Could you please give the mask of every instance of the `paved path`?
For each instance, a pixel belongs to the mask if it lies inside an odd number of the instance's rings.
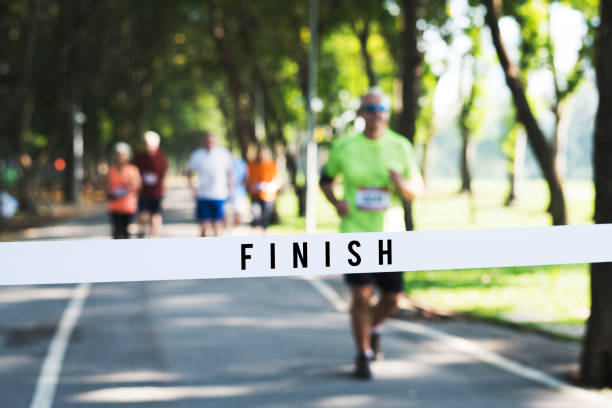
[[[324,296],[307,280],[292,278],[256,278],[109,284],[94,284],[69,341],[52,407],[449,407],[581,407],[612,406],[612,402],[597,403],[584,396],[553,390],[535,382],[481,362],[472,355],[457,351],[444,342],[420,335],[397,324],[389,325],[383,339],[387,359],[374,365],[375,380],[370,382],[356,381],[351,375],[353,352],[347,316],[335,310]],[[58,324],[73,292],[73,285],[50,285],[46,286],[0,287],[0,407],[29,407],[41,367]],[[419,321],[416,325],[469,339],[482,350],[495,352],[553,375],[564,375],[575,366],[578,350],[577,346],[488,325],[457,321]],[[28,231],[24,239],[105,238],[109,231],[105,215],[96,215],[54,226]],[[191,217],[191,200],[183,189],[170,190],[167,202],[165,234],[169,236],[194,236],[197,232]],[[345,291],[338,278],[330,277],[325,282],[345,297]]]

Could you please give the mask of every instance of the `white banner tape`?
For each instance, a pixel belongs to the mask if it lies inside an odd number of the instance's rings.
[[[309,275],[395,271],[454,269],[605,262],[612,261],[612,224],[595,225],[469,230],[334,234],[229,237],[215,238],[185,238],[79,241],[15,242],[0,243],[0,285],[164,280]]]

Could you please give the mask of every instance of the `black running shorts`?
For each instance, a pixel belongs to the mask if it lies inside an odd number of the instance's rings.
[[[381,272],[379,273],[370,273],[348,274],[344,275],[344,278],[347,283],[352,286],[362,286],[370,284],[374,284],[378,286],[383,293],[398,293],[404,291],[403,282],[403,272]]]
[[[156,214],[161,213],[161,198],[148,198],[140,197],[138,203],[138,212],[148,212],[152,214]]]

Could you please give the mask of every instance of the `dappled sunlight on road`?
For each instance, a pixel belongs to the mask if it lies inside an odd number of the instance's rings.
[[[226,303],[231,300],[230,296],[225,294],[209,294],[207,295],[191,295],[187,297],[183,296],[169,296],[160,298],[155,301],[160,305],[158,306],[175,309],[180,308],[189,308],[195,306],[201,306],[205,305]]]
[[[47,286],[45,287],[8,287],[0,288],[0,304],[7,303],[34,302],[32,301],[45,300],[70,299],[73,294],[73,288],[69,287],[57,287]]]
[[[367,395],[336,395],[338,396],[327,397],[322,399],[316,403],[315,407],[325,408],[364,407],[372,407],[376,406],[377,398],[373,396]]]
[[[168,329],[175,329],[201,327],[200,328],[219,326],[217,327],[249,327],[263,329],[275,329],[282,330],[294,328],[335,328],[340,323],[344,323],[343,315],[340,320],[337,314],[329,314],[321,313],[318,319],[312,319],[311,315],[305,314],[301,317],[294,314],[287,318],[265,317],[237,316],[203,317],[167,319],[163,326]]]
[[[99,384],[122,383],[170,382],[180,380],[182,376],[162,371],[152,370],[138,370],[136,371],[123,371],[106,374],[77,377],[68,377],[63,380],[64,382],[74,384]]]
[[[141,387],[122,387],[103,389],[80,393],[68,399],[73,402],[88,403],[136,403],[170,401],[177,401],[186,399],[201,398],[215,398],[247,395],[253,393],[258,386],[193,386],[155,387],[151,386]]]
[[[106,404],[115,403],[147,403],[205,399],[213,399],[237,397],[247,397],[258,394],[282,390],[292,385],[291,381],[275,381],[273,382],[254,382],[242,385],[221,385],[158,386],[124,387],[107,388],[78,393],[67,398],[71,402]]]
[[[9,375],[16,372],[20,368],[33,365],[38,364],[38,360],[32,356],[11,354],[13,355],[0,356],[0,373],[5,372]]]

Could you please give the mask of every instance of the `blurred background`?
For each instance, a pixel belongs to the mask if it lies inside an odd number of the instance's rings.
[[[305,230],[306,146],[313,139],[319,147],[318,164],[324,163],[331,140],[363,127],[356,115],[361,93],[376,85],[392,96],[393,110],[390,127],[413,141],[427,188],[427,194],[410,209],[417,230],[592,223],[594,190],[592,180],[593,132],[597,100],[593,55],[595,31],[599,25],[598,0],[507,0],[503,2],[456,0],[341,0],[333,2],[237,1],[4,0],[0,2],[0,188],[5,217],[0,217],[0,235],[5,240],[17,239],[9,234],[101,202],[113,144],[122,140],[142,150],[142,135],[148,128],[160,133],[177,186],[191,151],[200,145],[199,131],[209,129],[236,154],[247,158],[255,141],[270,146],[284,177],[283,191],[276,206],[279,219],[272,233],[296,233]],[[412,274],[405,289],[415,302],[528,325],[558,328],[561,335],[580,339],[589,309],[588,265],[538,267]],[[332,208],[318,196],[317,231],[335,231],[339,222]]]

